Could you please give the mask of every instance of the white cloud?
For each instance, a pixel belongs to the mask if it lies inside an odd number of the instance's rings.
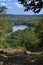
[[[9,9],[13,8],[11,7],[13,6],[8,5],[5,3],[1,3],[1,6],[5,6]]]
[[[22,8],[24,6],[22,5],[17,2],[13,3],[19,8]]]
[[[1,3],[1,6],[6,6],[6,4],[5,3]]]

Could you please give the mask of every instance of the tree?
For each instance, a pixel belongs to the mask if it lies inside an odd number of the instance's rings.
[[[5,15],[6,12],[6,8],[7,10],[6,6],[0,6],[0,14],[4,13]]]
[[[42,47],[43,47],[43,19],[40,19],[39,22],[38,21],[35,25],[35,33],[37,34],[39,41],[39,46]]]
[[[21,4],[23,4],[23,5],[26,9],[24,11],[32,10],[34,13],[39,13],[43,7],[43,0],[19,0],[17,1]]]

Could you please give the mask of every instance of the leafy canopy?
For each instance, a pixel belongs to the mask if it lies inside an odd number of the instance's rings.
[[[4,14],[3,13],[5,14],[7,9],[6,6],[0,6],[0,14]]]
[[[43,0],[18,0],[18,1],[21,5],[22,3],[25,8],[26,8],[25,11],[31,10],[35,13],[39,13],[43,7]]]

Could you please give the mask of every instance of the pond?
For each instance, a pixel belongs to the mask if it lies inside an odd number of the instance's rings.
[[[13,32],[15,32],[19,30],[23,30],[29,27],[26,25],[17,25],[13,27]]]

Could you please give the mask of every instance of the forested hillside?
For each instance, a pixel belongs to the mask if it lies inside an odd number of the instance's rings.
[[[7,15],[0,15],[0,48],[11,48],[9,47],[13,48],[17,47],[15,48],[21,48],[21,47],[27,50],[37,50],[41,49],[42,51],[43,45],[43,15],[36,15],[38,16],[34,15],[35,16],[31,15],[32,16],[28,15],[11,15],[5,14]],[[11,31],[13,30],[13,26],[18,25],[22,25],[20,24],[24,25],[22,24],[27,25],[31,27],[24,30],[19,30],[16,32]],[[12,32],[10,36],[7,36],[6,34],[10,33],[8,32]],[[32,27],[30,26],[35,25]]]
[[[5,15],[0,15],[0,19],[3,19],[8,22],[12,23],[16,25],[22,24],[26,24],[29,25],[27,24],[32,23],[36,22],[41,18],[43,18],[43,15],[17,15],[7,14],[3,14]]]
[[[0,65],[43,65],[43,0],[0,0]]]

